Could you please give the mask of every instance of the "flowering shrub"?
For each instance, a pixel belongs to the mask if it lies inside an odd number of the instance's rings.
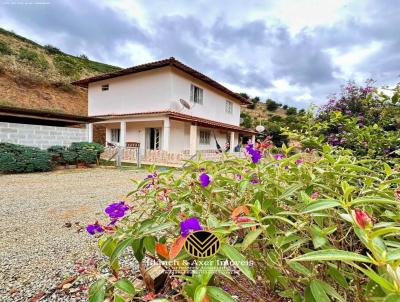
[[[91,234],[102,233],[99,243],[102,252],[106,255],[115,278],[110,280],[104,273],[96,275],[97,280],[89,290],[89,301],[102,301],[107,297],[119,301],[131,301],[144,294],[143,301],[176,301],[167,295],[167,291],[139,293],[128,276],[123,278],[118,274],[120,256],[130,250],[141,264],[147,256],[158,261],[169,260],[172,264],[163,264],[166,268],[181,271],[168,277],[165,287],[173,287],[176,295],[191,301],[235,301],[231,294],[220,287],[227,282],[235,285],[249,301],[266,301],[261,297],[252,295],[251,287],[268,289],[283,297],[296,301],[400,301],[400,187],[400,174],[398,166],[391,167],[384,162],[360,160],[326,145],[319,154],[300,153],[292,155],[292,149],[284,146],[280,153],[263,154],[250,145],[247,149],[248,158],[227,158],[221,162],[203,161],[190,163],[182,172],[171,171],[151,172],[129,195],[126,200],[111,204],[106,210],[109,219],[104,224],[97,222],[86,229]],[[216,255],[206,259],[195,259],[183,248],[188,235],[199,230],[208,230],[219,238],[221,246]],[[247,279],[250,289],[242,285],[243,278]],[[230,262],[224,267],[219,266],[226,260]]]
[[[296,131],[287,131],[286,133],[300,140],[305,147],[317,148],[326,142],[333,146],[342,147],[353,151],[355,155],[376,158],[399,158],[400,140],[400,85],[392,89],[383,89],[380,91],[372,86],[371,81],[364,87],[350,83],[344,87],[339,97],[332,97],[327,104],[318,109],[316,116],[312,111],[302,117],[301,127]]]

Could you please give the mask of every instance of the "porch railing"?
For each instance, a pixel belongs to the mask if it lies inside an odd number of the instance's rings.
[[[174,153],[161,150],[145,150],[144,154],[140,155],[139,161],[137,157],[139,153],[136,147],[126,147],[121,149],[121,161],[126,162],[148,164],[168,165],[179,166],[184,164],[185,160],[194,159],[210,160],[217,161],[222,160],[225,156],[225,154],[217,152],[216,150],[199,150],[195,156],[191,155],[188,150],[184,150],[183,152],[179,153]],[[107,146],[101,156],[101,158],[108,160],[116,151],[116,147]],[[229,153],[230,155],[240,157],[244,157],[245,155],[243,151],[239,152]]]

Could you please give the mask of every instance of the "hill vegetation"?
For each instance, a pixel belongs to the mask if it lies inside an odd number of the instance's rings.
[[[86,55],[72,56],[51,45],[42,45],[12,32],[0,28],[0,105],[38,109],[82,115],[87,115],[87,95],[85,90],[73,86],[69,83],[76,79],[119,70],[120,68],[90,60]]]
[[[288,144],[288,137],[283,133],[283,129],[286,128],[293,130],[297,129],[299,120],[305,113],[304,109],[299,110],[296,108],[281,104],[271,99],[267,99],[263,103],[259,97],[250,98],[246,93],[242,93],[241,95],[251,100],[253,104],[249,105],[248,107],[241,110],[241,126],[254,129],[258,125],[262,125],[267,129],[259,135],[259,140],[271,135],[274,144],[278,146],[282,146],[282,143]]]

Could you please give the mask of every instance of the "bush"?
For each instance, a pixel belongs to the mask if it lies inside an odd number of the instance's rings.
[[[81,63],[80,63],[78,59],[69,56],[63,55],[56,55],[53,60],[53,63],[60,73],[62,75],[74,78],[79,76],[83,69],[83,67]]]
[[[275,111],[279,108],[279,104],[271,99],[267,99],[266,102],[266,107],[268,111]]]
[[[72,165],[76,164],[77,160],[77,156],[78,156],[76,152],[71,150],[63,150],[61,154],[64,161],[68,164]]]
[[[126,254],[132,254],[142,264],[146,253],[157,260],[170,260],[162,263],[170,271],[180,271],[175,275],[182,283],[178,282],[175,291],[194,301],[235,301],[229,294],[241,293],[240,301],[268,301],[262,297],[255,298],[254,290],[261,289],[270,293],[274,292],[289,301],[359,301],[359,297],[367,297],[365,301],[399,301],[400,259],[399,250],[400,240],[398,235],[400,231],[399,213],[400,207],[399,166],[392,168],[384,162],[373,160],[359,160],[343,151],[324,145],[319,153],[292,154],[292,149],[284,146],[277,154],[254,150],[250,145],[247,149],[251,158],[233,158],[220,162],[190,162],[180,174],[172,170],[157,173],[153,168],[145,179],[137,181],[135,188],[123,202],[112,204],[106,210],[111,219],[87,227],[90,233],[105,232],[99,241],[100,250],[109,258],[112,275],[120,276],[118,261]],[[187,234],[200,229],[208,230],[218,237],[221,245],[215,256],[204,259],[193,258],[184,247]],[[89,291],[101,297],[110,298],[122,288],[133,288],[131,281],[138,276],[128,275],[118,281],[109,274],[98,278]],[[239,274],[225,291],[220,288],[231,279],[233,270]],[[130,290],[128,301],[139,300],[134,290]],[[231,266],[220,265],[226,260],[231,261]],[[259,151],[265,157],[258,161]]]
[[[12,53],[12,49],[8,46],[6,42],[0,41],[0,54],[3,55],[11,55]]]
[[[42,171],[48,171],[52,169],[51,155],[46,151],[41,150],[38,148],[12,144],[8,143],[0,143],[0,172],[15,173],[31,172]]]
[[[342,88],[341,94],[336,98],[332,98],[315,113],[311,111],[300,116],[301,121],[298,123],[301,127],[297,131],[293,131],[290,135],[301,141],[304,147],[318,148],[322,143],[327,143],[338,148],[344,148],[350,150],[358,157],[379,158],[399,158],[400,140],[400,87],[399,85],[389,91],[382,89],[379,93],[376,88],[372,87],[369,81],[366,86],[357,86],[351,82]]]
[[[52,162],[56,164],[61,165],[65,164],[65,161],[62,155],[63,153],[66,149],[66,147],[64,146],[55,145],[48,148],[47,150],[50,154],[52,158]]]
[[[76,142],[71,144],[69,148],[70,151],[72,151],[76,152],[77,156],[77,160],[78,162],[82,162],[86,164],[92,164],[96,163],[99,159],[102,152],[104,152],[104,146],[100,144],[96,143],[82,142]]]
[[[240,115],[241,121],[240,125],[243,127],[248,128],[252,128],[253,126],[253,121],[250,115],[244,112],[243,111]]]
[[[97,161],[97,152],[94,150],[86,149],[82,149],[77,152],[77,161],[81,163],[88,164],[95,164]]]
[[[70,145],[69,149],[75,151],[79,151],[83,149],[88,150],[92,150],[96,151],[96,152],[99,157],[101,153],[104,152],[104,146],[100,144],[96,143],[82,142],[75,142]]]
[[[45,70],[49,68],[49,65],[47,61],[43,55],[36,52],[32,50],[30,50],[26,48],[22,48],[19,53],[18,58],[21,61],[26,62],[35,67],[40,69],[41,70]]]
[[[63,54],[61,50],[58,48],[49,44],[45,45],[42,47],[45,49],[46,53],[53,55],[59,54]]]
[[[297,109],[294,107],[290,107],[286,109],[287,116],[288,115],[295,115],[297,113]]]

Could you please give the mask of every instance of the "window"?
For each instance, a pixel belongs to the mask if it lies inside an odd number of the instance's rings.
[[[209,145],[210,143],[210,138],[211,136],[210,131],[204,130],[200,130],[200,144],[203,145]]]
[[[104,84],[106,85],[102,85],[101,89],[102,87],[102,91],[108,91],[109,89],[109,84]]]
[[[114,142],[119,143],[120,141],[120,129],[111,129],[111,142]]]
[[[190,99],[192,103],[193,102],[199,104],[203,104],[203,89],[200,88],[192,84],[191,85]]]
[[[226,100],[225,109],[226,113],[231,114],[233,113],[233,103],[230,101]]]

